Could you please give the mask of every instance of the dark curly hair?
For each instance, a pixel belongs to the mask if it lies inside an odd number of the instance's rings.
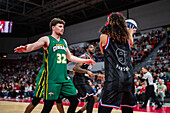
[[[127,39],[129,39],[129,32],[127,30],[127,25],[125,21],[125,17],[122,15],[118,13],[112,13],[108,19],[109,24],[105,26],[102,27],[99,32],[103,34],[105,34],[109,36],[112,40],[113,42],[116,41],[121,42],[119,43],[123,42],[126,43]]]

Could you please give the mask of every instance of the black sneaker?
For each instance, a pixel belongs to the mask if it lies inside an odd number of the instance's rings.
[[[146,109],[146,106],[140,106],[142,107],[138,107],[141,109]]]
[[[162,105],[160,105],[156,108],[154,109],[157,110],[158,110],[162,108]]]

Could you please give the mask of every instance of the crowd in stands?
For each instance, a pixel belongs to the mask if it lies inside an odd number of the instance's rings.
[[[153,50],[166,36],[165,32],[162,28],[162,30],[154,30],[151,32],[142,34],[141,37],[142,38],[137,38],[134,40],[134,44],[132,48],[132,61],[134,66],[137,65],[137,64],[142,62]],[[96,54],[96,60],[97,62],[104,61],[104,58],[100,51],[99,45],[98,41],[96,42],[89,42],[92,43],[95,47],[96,51],[95,56]],[[72,47],[70,51],[76,56],[80,56],[82,54],[86,51],[85,48],[81,48],[78,46],[74,46],[76,47]]]
[[[42,53],[39,53],[41,54],[23,56],[22,59],[16,60],[17,61],[4,60],[0,60],[0,97],[29,98],[33,97],[35,87],[35,83],[38,72],[42,64],[43,60]],[[157,57],[152,65],[148,66],[147,68],[151,73],[152,74],[154,79],[154,83],[158,86],[162,79],[162,83],[165,84],[166,88],[165,92],[166,92],[164,96],[168,94],[167,92],[170,91],[170,74],[167,69],[170,69],[169,64],[169,58],[170,60],[169,53],[169,46],[170,48],[169,37],[166,42],[160,47],[157,53]],[[137,39],[134,41],[134,45],[132,48],[132,60],[134,65],[135,65],[143,61],[143,59],[147,57],[152,50],[156,47],[165,36],[165,32],[163,30],[159,30],[157,31],[153,31],[147,34],[143,34],[141,40]],[[135,80],[135,89],[136,101],[140,101],[140,102],[144,100],[145,86],[140,80],[136,79]],[[102,87],[104,80],[100,79],[96,76],[91,80],[89,80],[90,85],[92,86],[96,94],[96,96],[100,97]],[[97,63],[104,60],[103,56],[100,51],[99,44],[98,42],[92,42],[92,43],[95,47],[96,51],[95,53]],[[69,49],[74,55],[79,56],[86,52],[85,48],[73,47]],[[99,72],[95,75],[104,74],[101,72]],[[139,72],[142,76],[141,70],[140,68]]]
[[[166,97],[170,97],[170,67],[169,62],[170,58],[169,56],[170,52],[169,47],[170,49],[170,36],[169,38],[168,36],[167,41],[164,42],[158,50],[157,52],[157,56],[152,64],[147,66],[148,71],[151,72],[151,73],[153,77],[153,81],[155,85],[155,91],[158,97],[159,96],[160,96],[162,104],[164,103],[164,98]],[[145,84],[142,83],[139,79],[135,79],[135,91],[136,101],[138,101],[140,103],[144,101],[145,91]],[[142,73],[141,68],[139,68],[139,72],[142,76]]]
[[[151,32],[142,34],[142,38],[140,39],[136,39],[134,40],[134,44],[132,48],[132,60],[134,65],[135,65],[142,62],[153,50],[162,40],[163,39],[166,37],[165,31],[163,30],[158,30],[154,31],[154,30]]]
[[[33,95],[33,91],[35,87],[35,83],[36,77],[40,68],[42,64],[42,55],[38,54],[34,56],[30,55],[28,56],[23,56],[22,59],[18,60],[1,60],[0,67],[0,96],[3,97],[21,97],[19,98],[26,97],[32,97]]]

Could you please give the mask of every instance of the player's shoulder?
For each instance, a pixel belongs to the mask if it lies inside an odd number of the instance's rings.
[[[40,37],[40,39],[45,40],[49,40],[49,36],[44,36]]]
[[[104,40],[104,43],[107,39],[108,35],[104,34],[101,34],[100,37],[100,41],[103,42]]]
[[[103,38],[107,38],[109,36],[105,34],[101,34],[100,37]]]
[[[45,42],[45,43],[49,43],[50,41],[50,37],[48,36],[43,36],[38,40]]]

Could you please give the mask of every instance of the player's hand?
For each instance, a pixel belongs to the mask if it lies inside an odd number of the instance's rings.
[[[96,77],[99,79],[104,79],[104,75],[101,74]]]
[[[26,52],[26,50],[27,46],[20,46],[14,49],[14,53],[21,53]]]
[[[138,78],[138,74],[135,74],[135,78]]]
[[[91,71],[87,71],[87,74],[91,77],[89,78],[93,78],[95,76]]]
[[[136,29],[134,28],[135,27],[130,25],[128,29],[129,34],[132,35],[135,33],[136,33]]]
[[[85,61],[85,64],[91,65],[95,65],[97,63],[91,59],[87,59],[89,60]]]

